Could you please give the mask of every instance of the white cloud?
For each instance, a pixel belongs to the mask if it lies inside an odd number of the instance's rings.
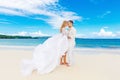
[[[21,32],[16,33],[12,34],[8,34],[10,35],[15,36],[28,36],[28,32],[23,31]]]
[[[40,31],[36,32],[33,32],[29,33],[29,35],[34,37],[39,36],[50,36],[46,34],[45,34]]]
[[[15,36],[29,36],[36,37],[47,36],[51,36],[43,33],[39,30],[40,31],[32,32],[28,32],[24,31],[12,34],[8,34],[10,35]]]
[[[18,11],[8,9],[6,8],[7,9],[3,8],[0,7],[0,13],[5,14],[16,15],[21,16],[25,16],[20,12],[16,12]]]
[[[76,13],[72,12],[65,11],[61,12],[59,15],[55,15],[50,18],[52,19],[48,19],[47,22],[52,25],[55,27],[53,28],[57,28],[60,27],[63,21],[66,20],[70,20],[68,19],[75,20],[81,20],[83,18],[81,17],[76,15]]]
[[[18,35],[23,36],[27,36],[27,32],[23,32],[25,31],[21,32],[18,32]]]
[[[97,17],[99,18],[103,18],[108,15],[111,14],[111,11],[106,11],[106,12],[99,16]]]
[[[32,15],[38,15],[40,16],[40,18],[36,18],[38,19],[42,19],[43,20],[50,24],[51,26],[55,27],[55,28],[60,26],[63,20],[69,20],[67,19],[77,20],[81,20],[82,18],[82,17],[77,15],[75,12],[69,11],[64,10],[63,7],[60,6],[58,2],[60,1],[58,0],[0,0],[0,14],[13,15],[22,16],[26,16],[28,17]],[[47,19],[41,18],[41,17],[41,15],[47,16],[48,17]],[[34,16],[33,18],[35,19]]]
[[[116,36],[113,32],[109,31],[105,31],[104,27],[103,29],[102,27],[99,32],[93,32],[93,34],[98,36],[101,37],[115,37]]]
[[[115,34],[119,37],[120,37],[120,31]]]
[[[76,37],[79,38],[86,38],[86,35],[84,34],[77,34]]]

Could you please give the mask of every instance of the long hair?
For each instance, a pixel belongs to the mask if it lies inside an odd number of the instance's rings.
[[[60,29],[60,34],[62,31],[62,29],[67,25],[64,25],[68,22],[67,21],[63,21],[63,23]]]

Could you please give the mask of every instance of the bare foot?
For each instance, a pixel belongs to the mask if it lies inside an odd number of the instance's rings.
[[[64,65],[65,64],[61,62],[60,65]]]
[[[68,67],[70,67],[69,63],[66,63],[64,64]]]

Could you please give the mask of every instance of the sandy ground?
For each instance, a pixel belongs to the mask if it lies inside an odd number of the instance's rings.
[[[37,72],[33,72],[33,74],[32,75],[27,77],[23,77],[20,72],[20,64],[22,59],[29,59],[32,57],[32,53],[33,49],[31,46],[31,48],[27,48],[21,47],[23,48],[16,47],[18,48],[8,47],[1,47],[0,45],[0,80],[120,80],[120,49],[89,49],[85,48],[77,49],[74,50],[74,57],[75,63],[71,67],[67,67],[62,65],[63,66],[58,66],[54,71],[48,74],[42,75],[37,74]]]

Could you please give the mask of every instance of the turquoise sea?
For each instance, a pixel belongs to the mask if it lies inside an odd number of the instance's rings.
[[[76,47],[77,47],[80,48],[78,47],[92,48],[120,48],[120,39],[84,39],[76,38]],[[48,38],[41,38],[39,39],[0,39],[0,46],[4,45],[5,46],[38,46],[36,45],[41,44]]]

